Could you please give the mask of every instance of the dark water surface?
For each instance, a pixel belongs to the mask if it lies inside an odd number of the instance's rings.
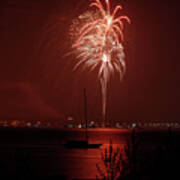
[[[95,179],[97,172],[96,163],[101,163],[101,154],[104,150],[105,146],[107,148],[111,138],[114,147],[118,147],[123,148],[127,141],[131,138],[132,130],[111,129],[91,129],[88,131],[89,141],[90,144],[95,143],[100,143],[103,145],[97,149],[67,149],[63,144],[68,140],[84,140],[85,136],[85,131],[82,129],[59,130],[41,129],[1,129],[0,132],[0,169],[6,169],[5,173],[7,171],[15,173],[26,166],[30,167],[31,171],[35,174],[41,176],[61,175],[67,179]],[[144,151],[150,151],[159,144],[164,143],[172,134],[175,138],[173,139],[179,139],[179,131],[174,132],[170,134],[167,130],[136,130],[136,135],[142,145]]]

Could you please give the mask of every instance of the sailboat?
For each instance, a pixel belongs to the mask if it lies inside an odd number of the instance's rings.
[[[89,143],[88,130],[87,112],[87,99],[86,90],[84,87],[84,112],[85,128],[85,139],[83,140],[70,140],[66,141],[65,146],[66,148],[77,149],[87,149],[94,148],[98,148],[103,144],[91,144]]]

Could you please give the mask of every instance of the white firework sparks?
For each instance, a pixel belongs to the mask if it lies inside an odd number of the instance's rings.
[[[123,33],[123,19],[129,23],[130,23],[130,19],[126,16],[116,16],[118,11],[122,9],[121,5],[116,6],[114,10],[111,15],[110,8],[110,4],[109,0],[105,1],[106,5],[106,9],[99,0],[95,0],[90,6],[95,6],[99,10],[95,13],[88,12],[78,17],[80,22],[81,21],[83,25],[76,33],[74,36],[75,39],[72,46],[77,54],[76,58],[78,60],[75,66],[75,70],[76,69],[81,66],[87,68],[91,71],[98,67],[98,76],[101,84],[102,96],[102,109],[103,119],[105,122],[106,108],[107,84],[110,79],[110,77],[114,72],[118,72],[120,76],[120,79],[122,79],[125,73],[126,69],[125,56],[122,42],[123,42],[124,38]]]

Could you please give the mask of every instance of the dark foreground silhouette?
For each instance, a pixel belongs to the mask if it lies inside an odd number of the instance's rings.
[[[96,179],[111,180],[138,180],[171,179],[180,179],[180,144],[176,143],[172,133],[171,129],[169,129],[167,138],[165,142],[156,146],[153,151],[143,151],[141,144],[140,136],[136,135],[135,131],[132,132],[131,138],[126,144],[125,148],[122,151],[118,148],[113,148],[112,142],[109,143],[109,147],[105,149],[101,156],[102,162],[103,165],[96,164],[98,173],[97,174]]]
[[[101,155],[100,164],[95,158],[96,164],[89,164],[89,160],[87,158],[87,163],[83,164],[83,169],[74,169],[78,175],[82,171],[90,169],[92,165],[95,166],[96,172],[89,172],[95,174],[94,179],[115,180],[128,180],[135,179],[139,180],[170,179],[180,179],[180,146],[178,132],[174,132],[170,128],[163,136],[160,141],[156,142],[158,137],[162,136],[162,132],[154,136],[155,132],[150,132],[147,139],[151,136],[151,141],[150,148],[144,148],[146,134],[133,131],[130,134],[130,138],[126,139],[125,148],[117,148],[113,146],[114,139],[111,140],[106,148],[101,150],[102,154]],[[76,156],[77,164],[81,164],[83,154],[90,152],[86,150],[81,151],[82,154],[79,154],[80,151],[76,150],[63,149],[61,146],[62,140],[66,135],[61,132],[53,130],[44,132],[38,131],[37,130],[28,132],[21,130],[20,134],[18,130],[12,135],[12,130],[4,130],[0,132],[1,136],[0,151],[0,178],[5,179],[9,178],[16,179],[31,179],[35,178],[42,179],[70,179],[70,175],[64,167],[67,163],[66,161],[72,162],[68,164],[69,168],[74,167],[73,161]],[[64,151],[71,152],[68,158],[67,153],[64,158]],[[58,167],[54,162],[59,162]],[[92,179],[87,173],[87,180],[89,176]],[[120,138],[123,135],[119,135]],[[84,177],[80,179],[85,179]]]

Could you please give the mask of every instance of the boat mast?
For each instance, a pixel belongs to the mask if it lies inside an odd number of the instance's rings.
[[[85,138],[87,142],[88,140],[88,134],[87,130],[88,126],[87,117],[87,101],[86,88],[84,88],[84,113],[85,127]]]

